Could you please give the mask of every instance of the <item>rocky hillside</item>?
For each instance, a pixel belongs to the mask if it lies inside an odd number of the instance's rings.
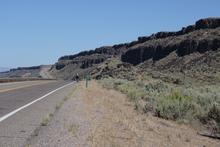
[[[93,50],[81,52],[77,54],[68,56],[64,56],[60,58],[56,64],[52,66],[51,73],[52,75],[58,78],[68,79],[72,79],[77,72],[82,76],[83,76],[89,73],[96,75],[98,75],[93,72],[99,72],[100,66],[101,65],[112,59],[117,59],[123,62],[122,64],[128,63],[143,69],[149,68],[152,69],[181,71],[185,67],[189,68],[194,65],[198,62],[200,67],[204,62],[208,66],[213,64],[213,69],[220,69],[219,62],[220,34],[220,18],[209,18],[205,19],[202,19],[198,21],[193,25],[188,26],[183,28],[179,31],[175,32],[159,32],[150,36],[139,37],[137,41],[110,46],[106,46],[98,48]]]
[[[40,66],[25,67],[21,67],[10,69],[9,71],[0,73],[0,79],[11,78],[36,78],[51,79],[54,77],[50,76],[49,71],[51,67],[51,65],[42,65]]]

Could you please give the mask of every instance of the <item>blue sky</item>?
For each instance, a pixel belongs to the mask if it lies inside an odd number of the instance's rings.
[[[135,0],[0,0],[0,67],[7,67],[28,66],[44,64],[51,64],[57,61],[60,56],[77,53],[84,50],[93,49],[105,45],[111,45],[136,40],[138,36],[145,36],[160,31],[176,31],[187,25],[192,24],[197,20],[201,18],[212,17],[216,17],[220,16],[220,0]]]

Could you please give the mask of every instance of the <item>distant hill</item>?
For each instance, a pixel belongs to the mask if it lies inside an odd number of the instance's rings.
[[[54,78],[49,74],[49,71],[51,67],[51,65],[40,65],[40,66],[24,67],[20,67],[11,69],[6,72],[4,72],[0,73],[0,78],[39,78],[50,79]]]
[[[0,68],[0,72],[3,72],[11,70],[9,69],[11,68],[1,67]]]

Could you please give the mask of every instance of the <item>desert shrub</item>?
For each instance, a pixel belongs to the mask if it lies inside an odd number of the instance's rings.
[[[161,82],[155,82],[153,83],[149,83],[145,85],[145,88],[146,92],[153,92],[156,93],[154,92],[159,93],[163,92],[168,89],[168,85],[165,84]]]
[[[147,113],[148,112],[153,113],[157,116],[162,118],[181,121],[192,123],[193,122],[199,122],[210,129],[210,128],[216,132],[220,133],[220,90],[219,86],[213,85],[208,85],[197,87],[193,85],[189,86],[186,85],[178,86],[166,83],[159,80],[153,81],[149,80],[145,83],[142,81],[131,81],[123,79],[117,79],[109,78],[101,80],[104,87],[108,88],[115,89],[127,95],[130,100],[134,102],[135,106],[135,109],[142,110]]]
[[[201,123],[205,125],[215,133],[220,133],[220,104],[215,102],[211,103],[213,104],[206,104],[209,106],[205,106],[202,110],[203,113],[199,113],[199,115],[197,112],[196,118],[200,120]]]
[[[214,122],[214,127],[212,128],[214,132],[220,133],[220,104],[214,103],[210,109],[208,113],[208,120]]]
[[[143,98],[146,94],[146,92],[144,88],[144,84],[140,81],[135,81],[137,82],[131,81],[130,81],[123,79],[119,79],[107,78],[109,79],[105,79],[101,80],[101,83],[103,87],[110,89],[115,89],[127,95],[127,96],[130,100],[134,102],[135,109],[138,110],[142,111],[144,106],[145,105],[139,104],[144,101],[140,101],[140,99],[144,99]]]
[[[115,86],[114,80],[111,78],[106,78],[104,79],[99,81],[102,85],[104,88],[109,89],[114,89],[114,84]]]
[[[192,98],[186,95],[182,95],[180,92],[176,91],[172,91],[168,96],[158,98],[156,101],[155,112],[157,115],[158,116],[163,118],[175,120],[180,119],[184,119],[187,114],[192,108],[192,103],[191,105],[192,99]]]
[[[105,79],[101,80],[101,83],[103,87],[110,89],[115,89],[127,95],[131,100],[135,100],[135,99],[143,97],[146,93],[145,92],[143,84],[140,82],[134,82],[123,79],[119,79],[107,78],[109,79]]]
[[[146,84],[145,85],[145,91],[146,95],[147,95],[145,100],[147,101],[145,108],[144,106],[144,111],[147,112],[151,111],[155,108],[156,104],[155,100],[159,98],[161,95],[165,95],[166,93],[172,89],[173,88],[164,83],[160,82],[151,82]]]
[[[218,122],[220,122],[220,105],[216,103],[214,103],[210,109],[208,113],[208,117],[217,121]]]
[[[124,81],[123,83],[119,84],[117,84],[117,89],[128,96],[130,99],[131,100],[136,100],[136,99],[144,97],[146,94],[143,87],[141,88],[142,87],[138,86],[138,84],[130,81]]]

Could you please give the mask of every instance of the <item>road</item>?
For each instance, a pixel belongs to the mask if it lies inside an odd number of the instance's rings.
[[[207,146],[220,147],[219,141],[199,136],[196,131],[189,126],[161,119],[150,115],[140,114],[135,110],[133,102],[129,101],[125,95],[113,90],[105,89],[95,81],[91,81],[87,89],[85,83],[81,82],[77,84],[61,81],[36,81],[34,82],[29,82],[5,84],[0,84],[0,105],[1,109],[0,122],[0,147],[67,147],[74,146],[78,147],[93,146],[101,147],[106,146],[189,146]],[[43,120],[52,114],[52,116],[46,125],[42,125]],[[61,104],[62,101],[62,106],[58,109],[56,104]]]
[[[53,111],[57,103],[59,103],[65,96],[69,92],[70,92],[74,84],[67,81],[27,81],[25,82],[19,82],[0,84],[0,147],[5,146],[23,146],[25,142],[33,133],[33,132],[40,123],[45,115]]]

